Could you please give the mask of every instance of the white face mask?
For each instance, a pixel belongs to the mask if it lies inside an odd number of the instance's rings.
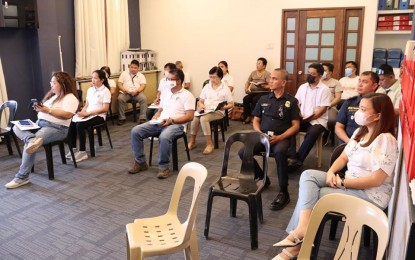
[[[324,70],[323,76],[322,74],[322,79],[325,80],[327,78],[327,74]]]
[[[168,88],[172,88],[176,87],[176,81],[172,81],[168,80],[166,81],[166,85]]]
[[[374,115],[376,114],[369,115],[365,115],[360,109],[354,113],[354,119],[357,124],[361,126],[364,126],[375,121],[379,119],[379,118],[376,119],[370,122],[368,120],[369,117]]]
[[[169,72],[168,71],[164,71],[164,76],[167,78],[169,74]]]
[[[352,73],[352,69],[350,68],[346,68],[345,71],[345,76],[350,76]]]

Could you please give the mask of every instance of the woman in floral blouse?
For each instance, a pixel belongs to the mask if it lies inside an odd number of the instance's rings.
[[[289,234],[285,239],[273,245],[279,247],[286,247],[273,259],[293,259],[299,253],[303,237],[305,235],[312,210],[320,197],[332,193],[342,193],[358,197],[374,204],[382,209],[386,208],[389,202],[392,191],[393,177],[395,165],[398,154],[397,142],[394,136],[395,130],[395,118],[393,105],[389,97],[384,94],[373,93],[364,95],[360,103],[359,109],[355,114],[355,120],[361,127],[356,130],[342,153],[327,172],[312,170],[307,170],[303,172],[300,179],[299,196],[296,207],[286,230]],[[336,174],[347,165],[346,175]]]

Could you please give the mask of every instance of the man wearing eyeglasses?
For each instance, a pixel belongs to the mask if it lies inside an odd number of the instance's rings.
[[[182,86],[184,75],[183,71],[175,69],[169,72],[165,86],[165,90],[161,94],[159,108],[157,112],[150,121],[134,127],[131,132],[131,141],[134,160],[132,166],[128,171],[131,175],[148,169],[144,152],[144,139],[151,137],[159,137],[159,145],[158,165],[159,171],[157,176],[160,180],[169,177],[169,166],[172,142],[177,137],[183,134],[187,123],[193,120],[195,107],[195,99],[193,95]]]
[[[261,97],[257,103],[253,112],[254,117],[253,122],[253,126],[254,130],[264,133],[269,135],[270,147],[271,151],[274,155],[277,166],[277,174],[279,182],[280,191],[269,207],[272,210],[280,210],[286,206],[290,200],[288,190],[288,178],[287,153],[290,146],[290,140],[299,130],[301,116],[297,99],[285,91],[285,85],[288,79],[288,72],[283,69],[276,69],[271,72],[269,86],[272,92]],[[255,178],[260,180],[264,178],[264,173],[254,158],[255,174]],[[265,150],[261,144],[254,148],[254,153],[257,154]],[[243,147],[239,152],[240,159],[243,159]],[[265,185],[269,187],[270,183],[268,176]]]
[[[304,140],[296,154],[290,158],[288,162],[289,166],[301,166],[316,142],[321,133],[324,132],[327,126],[328,116],[327,108],[330,107],[331,95],[330,89],[321,81],[322,76],[324,73],[324,69],[322,65],[318,63],[313,63],[308,66],[307,82],[301,85],[297,91],[295,97],[299,100],[302,119],[300,126],[300,131],[305,132]],[[294,151],[296,146],[295,141],[295,137],[291,144],[291,150]]]

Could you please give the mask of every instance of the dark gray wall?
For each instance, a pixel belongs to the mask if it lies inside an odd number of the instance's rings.
[[[128,2],[129,14],[129,21],[130,41],[130,48],[141,48],[140,24],[140,22],[139,1],[140,0],[129,0]]]

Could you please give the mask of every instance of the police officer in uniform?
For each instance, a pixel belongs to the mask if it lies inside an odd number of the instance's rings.
[[[379,81],[379,76],[375,73],[370,71],[366,71],[360,74],[359,82],[357,87],[357,91],[360,95],[350,98],[344,102],[336,118],[335,132],[339,139],[341,143],[347,143],[354,132],[359,126],[354,119],[354,115],[357,110],[359,110],[359,105],[363,95],[375,92],[378,87]]]
[[[290,140],[299,130],[301,115],[297,98],[285,92],[285,85],[288,79],[288,72],[283,69],[276,69],[272,71],[269,85],[272,92],[260,98],[253,112],[254,117],[253,124],[254,130],[267,134],[270,137],[271,151],[275,157],[277,165],[277,173],[280,187],[280,191],[269,207],[272,210],[280,210],[286,206],[290,200],[288,190],[288,179],[287,152],[290,146]],[[256,179],[263,179],[263,172],[256,160],[254,158],[255,168],[255,175]],[[254,154],[257,154],[264,150],[263,146],[259,144],[255,148]],[[243,159],[243,148],[239,152],[240,159]],[[268,177],[266,181],[266,186],[271,185]]]

